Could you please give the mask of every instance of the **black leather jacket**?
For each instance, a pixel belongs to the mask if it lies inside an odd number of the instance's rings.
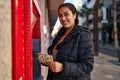
[[[59,73],[55,73],[51,72],[51,71],[49,68],[48,76],[47,80],[91,80],[90,76],[91,72],[93,69],[94,58],[93,57],[93,47],[92,40],[89,33],[88,29],[84,28],[81,26],[75,26],[73,30],[71,32],[65,39],[64,41],[57,46],[58,52],[56,57],[56,61],[63,63],[64,67],[63,71]],[[65,30],[63,27],[58,33],[54,40],[53,41],[52,45],[48,48],[48,53],[51,54],[52,54],[53,47],[54,47],[61,37],[65,32]]]

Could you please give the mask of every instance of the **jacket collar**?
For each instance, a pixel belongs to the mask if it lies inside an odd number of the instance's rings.
[[[78,26],[75,26],[65,39],[62,44],[66,43],[68,41],[73,38],[76,34],[80,32],[80,30],[81,26],[77,25]],[[61,32],[62,34],[60,37],[63,35],[64,35],[65,31],[66,31],[65,28],[61,28],[63,29],[62,32],[60,30],[60,34]]]
[[[75,38],[75,34],[76,35],[83,31],[88,32],[88,29],[84,27],[77,25],[76,25],[68,35],[63,42],[59,44],[59,46],[67,42],[73,38],[74,36]],[[62,36],[63,35],[64,35],[66,30],[63,26],[58,33],[58,34],[55,38],[53,42],[54,42],[53,46],[55,46]]]

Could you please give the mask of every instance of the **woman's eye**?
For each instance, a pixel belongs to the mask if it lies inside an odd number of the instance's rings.
[[[65,14],[65,16],[68,16],[70,14]]]
[[[62,17],[62,15],[57,15],[60,17]]]

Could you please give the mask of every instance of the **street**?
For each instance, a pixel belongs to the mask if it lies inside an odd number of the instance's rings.
[[[95,60],[94,69],[92,73],[92,80],[120,80],[120,62],[118,62],[118,58],[114,57],[111,56],[107,54],[99,53],[99,56],[95,56],[95,58],[94,62]]]

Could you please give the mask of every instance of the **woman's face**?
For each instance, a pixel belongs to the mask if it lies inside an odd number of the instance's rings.
[[[71,10],[67,7],[61,7],[58,11],[59,19],[64,28],[66,28],[66,29],[74,27],[75,24],[76,14],[73,14]]]

